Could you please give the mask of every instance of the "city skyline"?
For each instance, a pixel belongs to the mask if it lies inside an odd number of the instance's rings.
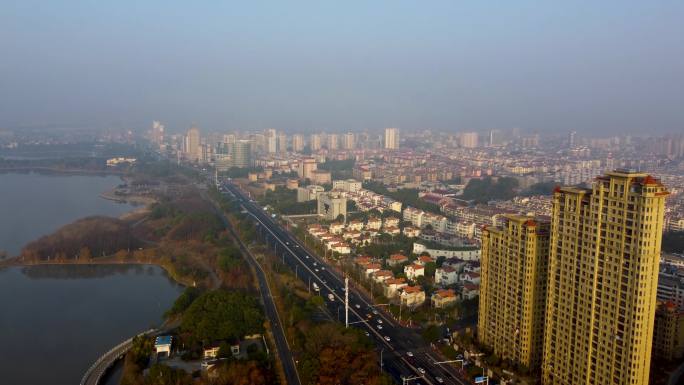
[[[0,97],[1,128],[61,126],[103,128],[144,128],[150,120],[162,118],[170,132],[184,131],[192,123],[218,130],[276,127],[286,131],[358,131],[370,127],[399,127],[404,133],[423,129],[477,131],[518,127],[527,132],[629,133],[681,131],[684,121],[681,111],[684,58],[680,53],[678,37],[684,33],[681,21],[684,5],[678,2],[623,2],[540,4],[530,1],[502,4],[435,2],[430,8],[406,2],[380,2],[372,5],[302,4],[183,6],[167,2],[60,5],[43,4],[39,12],[25,2],[10,1],[0,18],[5,92]],[[200,28],[188,26],[188,19],[196,22]]]

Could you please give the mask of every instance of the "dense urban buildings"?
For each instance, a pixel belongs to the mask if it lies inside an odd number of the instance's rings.
[[[627,171],[616,171],[597,178],[591,189],[571,187],[557,188],[553,197],[547,309],[546,314],[542,379],[544,384],[559,384],[570,385],[608,382],[614,384],[648,384],[654,316],[656,311],[656,295],[665,198],[669,193],[659,181],[647,174]]]

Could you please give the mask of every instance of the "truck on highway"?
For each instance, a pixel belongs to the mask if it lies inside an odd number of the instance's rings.
[[[334,297],[332,293],[330,293],[329,295],[328,293],[328,298],[331,302],[334,301]]]
[[[313,283],[313,285],[314,291],[319,292],[320,290],[319,286],[315,283]]]

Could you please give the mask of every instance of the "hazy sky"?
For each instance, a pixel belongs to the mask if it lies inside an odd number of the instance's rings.
[[[588,133],[643,132],[684,132],[684,0],[502,1],[464,0],[431,1],[224,1],[99,1],[0,0],[0,128],[49,125],[146,128],[157,118],[173,130],[182,130],[194,121],[204,130],[257,129],[272,127],[294,131],[315,129],[350,130],[396,126],[406,130],[425,128],[462,130],[518,127],[539,132],[575,130]]]

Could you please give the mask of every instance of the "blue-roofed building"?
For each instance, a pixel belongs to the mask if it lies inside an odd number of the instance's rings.
[[[157,336],[155,340],[155,348],[157,355],[166,353],[167,357],[171,355],[171,349],[173,338],[173,336],[167,335],[165,336]]]

